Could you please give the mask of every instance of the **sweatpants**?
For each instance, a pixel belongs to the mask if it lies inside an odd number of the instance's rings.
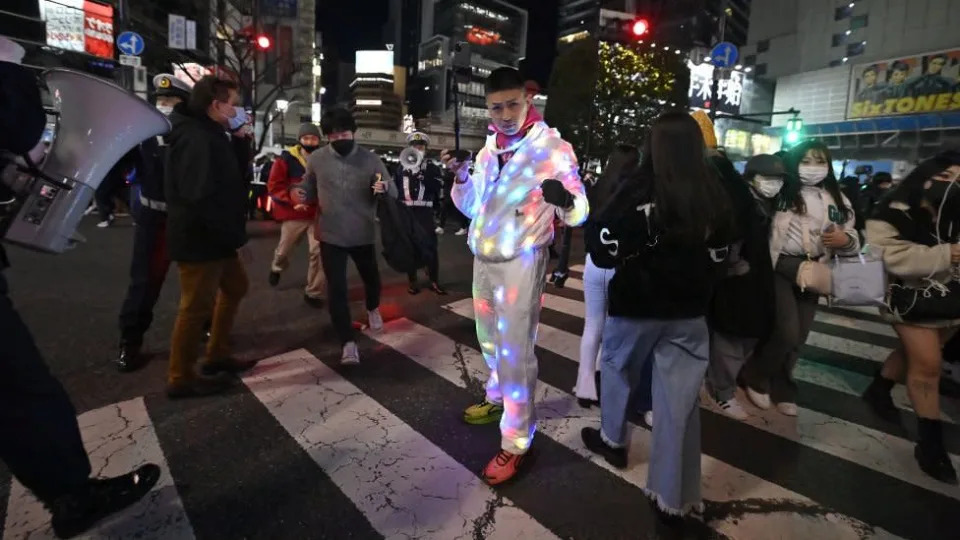
[[[475,258],[473,288],[474,307],[478,341],[490,373],[486,386],[486,398],[490,403],[503,403],[504,411],[500,424],[502,449],[513,454],[524,454],[529,448],[535,432],[535,413],[534,402],[538,371],[537,359],[534,352],[549,255],[545,247],[505,262],[485,262]]]
[[[583,287],[585,310],[584,328],[581,340],[578,376],[574,391],[577,397],[596,401],[598,399],[595,374],[598,370],[598,363],[601,346],[601,339],[608,308],[607,287],[615,272],[615,269],[605,269],[596,267],[588,253],[586,258],[585,269],[583,276]]]
[[[756,392],[769,393],[773,403],[796,403],[797,395],[797,386],[791,375],[799,357],[799,349],[805,343],[810,331],[815,317],[819,296],[814,293],[803,293],[787,278],[778,273],[774,277],[774,286],[776,309],[773,331],[764,344],[760,346],[752,358],[743,369],[743,381]]]
[[[367,311],[372,311],[380,306],[381,283],[374,244],[348,247],[342,247],[321,241],[321,259],[324,273],[327,280],[327,299],[332,323],[342,346],[354,340],[354,331],[350,313],[347,276],[347,259],[353,259],[364,285]]]
[[[604,327],[601,366],[601,436],[608,445],[618,448],[625,447],[628,439],[627,422],[633,411],[631,395],[639,386],[644,366],[652,361],[652,377],[653,409],[655,417],[647,485],[644,491],[667,513],[684,514],[692,509],[701,507],[701,447],[698,396],[708,364],[709,332],[704,318],[661,320],[609,317]]]

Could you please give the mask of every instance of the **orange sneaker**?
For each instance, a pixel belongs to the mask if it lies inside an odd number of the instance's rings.
[[[505,482],[511,479],[519,473],[527,460],[528,454],[513,454],[501,449],[496,456],[488,463],[483,472],[484,480],[490,485],[497,485]]]

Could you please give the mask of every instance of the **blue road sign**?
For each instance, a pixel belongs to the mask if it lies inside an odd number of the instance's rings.
[[[736,62],[738,58],[738,50],[736,46],[728,42],[722,42],[714,46],[710,53],[711,63],[715,66],[721,68],[727,68],[733,66]]]
[[[145,43],[143,38],[137,33],[130,31],[125,31],[119,35],[116,41],[118,48],[123,54],[137,56],[143,52]]]

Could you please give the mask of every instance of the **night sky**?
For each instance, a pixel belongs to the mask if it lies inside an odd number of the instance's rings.
[[[343,61],[352,63],[355,51],[359,49],[379,49],[384,47],[383,28],[388,16],[388,0],[319,0],[317,11],[318,28],[322,32],[325,47],[331,47],[330,52]],[[556,2],[545,0],[508,0],[513,4],[529,10],[528,58],[525,64],[526,75],[546,87],[555,54],[557,17]]]

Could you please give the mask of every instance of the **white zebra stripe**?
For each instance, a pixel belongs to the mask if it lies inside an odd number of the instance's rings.
[[[960,496],[956,488],[937,481],[921,472],[912,461],[903,458],[913,455],[913,442],[812,410],[800,407],[798,418],[790,418],[773,411],[750,410],[751,415],[744,423],[834,456],[872,469],[878,472],[951,497]],[[537,345],[574,362],[578,362],[580,337],[541,323],[539,329]],[[468,319],[474,319],[472,299],[465,299],[444,306],[449,310]],[[741,396],[741,400],[747,404],[746,399]]]
[[[484,529],[484,537],[507,540],[519,538],[556,539],[555,535],[511,503],[497,507],[495,520],[485,519],[484,514],[499,496],[474,474],[400,419],[305,350],[301,349],[261,361],[253,372],[242,379],[255,396],[385,538],[416,538],[443,540],[462,537],[472,524],[484,520],[494,529]]]
[[[579,407],[574,396],[539,380],[536,399],[539,432],[562,444],[593,463],[604,468],[636,486],[643,487],[646,481],[652,434],[644,429],[631,429],[630,462],[635,465],[625,470],[616,469],[587,450],[581,441],[580,432],[583,427],[598,427],[599,411],[595,408],[585,410]],[[431,329],[406,319],[399,319],[387,323],[384,332],[370,333],[369,337],[399,352],[455,385],[466,389],[465,374],[482,385],[489,373],[480,352],[467,346],[460,346],[449,338]],[[863,524],[835,514],[825,517],[811,517],[796,513],[778,513],[764,516],[745,516],[709,524],[721,533],[743,538],[763,538],[770,530],[789,531],[789,536],[799,538],[861,538],[857,532]],[[703,454],[702,461],[703,498],[713,501],[727,501],[752,498],[787,500],[810,504],[810,499]],[[874,538],[896,538],[881,530]]]
[[[83,413],[78,418],[84,445],[88,452],[94,477],[109,477],[124,474],[149,462],[159,465],[162,470],[161,477],[152,491],[136,504],[98,524],[95,530],[78,538],[171,538],[189,540],[195,537],[142,398],[136,398]],[[11,487],[3,538],[9,540],[29,538],[33,540],[56,538],[50,526],[50,515],[39,501],[18,482],[14,479]]]

